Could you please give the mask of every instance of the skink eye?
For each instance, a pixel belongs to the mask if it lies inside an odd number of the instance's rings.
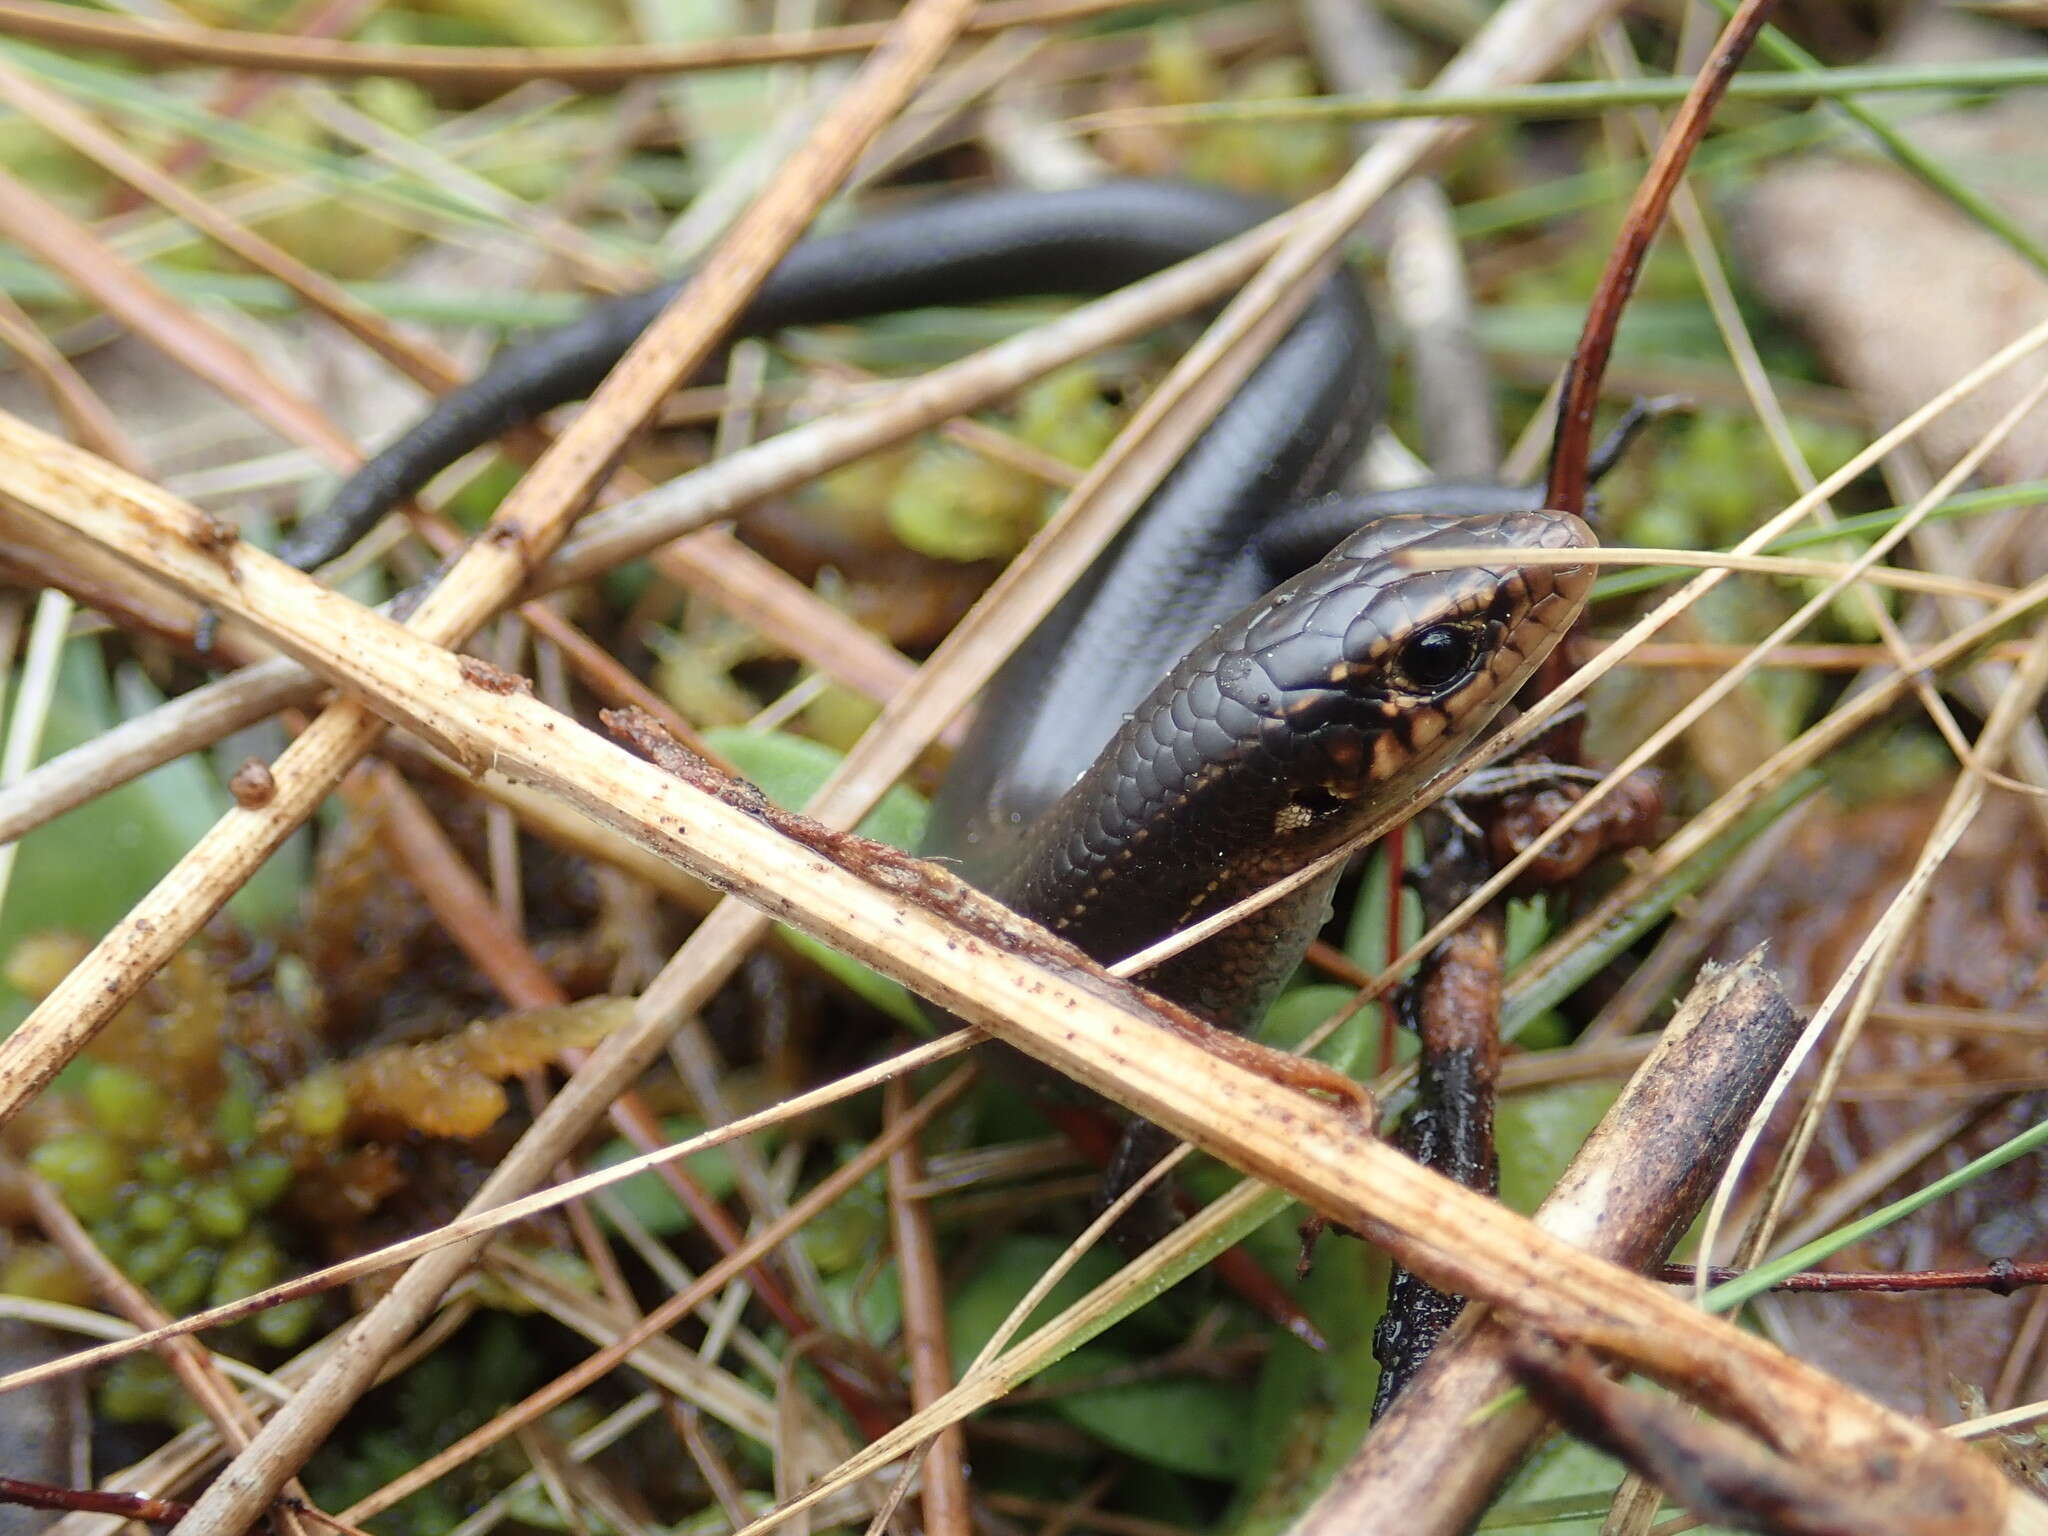
[[[1476,656],[1476,642],[1469,630],[1451,625],[1437,625],[1420,630],[1405,641],[1399,651],[1397,665],[1405,680],[1418,688],[1433,690],[1453,682],[1470,668]]]

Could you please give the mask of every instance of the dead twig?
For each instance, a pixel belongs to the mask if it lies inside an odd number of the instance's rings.
[[[1857,1456],[1788,1457],[1731,1428],[1697,1417],[1679,1404],[1610,1381],[1588,1350],[1562,1350],[1539,1339],[1518,1338],[1513,1343],[1512,1367],[1533,1398],[1577,1436],[1613,1454],[1703,1520],[1785,1536],[1943,1536],[1951,1532],[1986,1528],[1989,1512],[1951,1486],[1910,1481],[1901,1488],[1891,1467],[1875,1467]]]
[[[1797,1038],[1800,1019],[1755,954],[1727,971],[1708,970],[1533,1220],[1541,1228],[1633,1269],[1657,1260],[1696,1213],[1776,1066]],[[1548,1427],[1544,1413],[1525,1400],[1498,1403],[1515,1383],[1511,1335],[1502,1318],[1469,1308],[1297,1529],[1299,1536],[1388,1532],[1429,1536],[1466,1530]]]
[[[36,0],[5,0],[0,5],[0,35],[106,51],[149,62],[179,65],[210,65],[291,74],[352,78],[390,76],[437,88],[499,91],[543,79],[578,90],[602,91],[645,77],[782,62],[801,62],[870,52],[889,40],[891,23],[875,22],[672,45],[651,44],[558,48],[383,45],[212,28],[160,20],[134,20]],[[1015,27],[1058,25],[1129,5],[1134,0],[994,0],[971,13],[961,31],[979,36]]]
[[[1622,231],[1588,307],[1587,317],[1561,395],[1544,505],[1577,513],[1584,511],[1588,489],[1587,468],[1601,383],[1623,313],[1671,199],[1726,87],[1767,19],[1775,0],[1743,0],[1725,27],[1708,62],[1695,79],[1624,216]]]
[[[889,1161],[889,1215],[903,1311],[903,1340],[908,1359],[913,1408],[921,1409],[940,1398],[954,1383],[954,1367],[948,1343],[944,1283],[927,1203],[912,1192],[923,1177],[923,1159],[916,1139],[906,1139]],[[920,1487],[925,1530],[931,1536],[967,1536],[971,1529],[964,1437],[957,1427],[939,1433],[924,1454]],[[911,1108],[908,1083],[897,1077],[884,1090],[885,1113],[891,1121],[902,1118]]]

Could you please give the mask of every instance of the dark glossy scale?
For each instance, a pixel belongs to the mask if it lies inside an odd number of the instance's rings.
[[[1579,519],[1542,510],[1391,516],[1347,537],[1325,558],[1220,626],[1158,685],[1079,780],[1028,831],[1010,875],[990,890],[1107,963],[1122,959],[1241,899],[1349,841],[1440,773],[1516,693],[1581,610],[1593,567],[1519,565],[1517,549],[1590,547],[1593,537]],[[1231,1029],[1253,1023],[1300,959],[1321,920],[1331,881],[1319,882],[1157,967],[1146,983]],[[1415,571],[1394,564],[1393,553],[1472,547],[1499,549],[1498,565]]]

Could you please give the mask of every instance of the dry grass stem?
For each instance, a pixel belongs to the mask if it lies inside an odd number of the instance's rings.
[[[1726,570],[1786,578],[1816,578],[1891,587],[1907,591],[1966,597],[1995,603],[2012,596],[2010,587],[1914,569],[1875,564],[1856,570],[1847,562],[1798,557],[1616,546],[1587,550],[1531,550],[1517,556],[1518,562],[1534,566],[1590,564],[1598,565]],[[1499,565],[1499,551],[1453,548],[1423,553],[1398,552],[1394,563],[1409,568],[1448,568]]]
[[[7,347],[42,388],[73,440],[126,467],[139,468],[144,462],[132,447],[117,417],[30,317],[12,298],[0,293],[0,345]]]
[[[764,1446],[772,1446],[777,1433],[777,1413],[773,1400],[723,1368],[706,1363],[698,1353],[667,1337],[655,1336],[645,1339],[629,1356],[632,1367],[672,1394]],[[638,1317],[625,1319],[599,1299],[566,1286],[517,1252],[504,1252],[487,1261],[491,1272],[531,1304],[601,1348],[614,1345]]]
[[[1768,1095],[1756,1110],[1707,1213],[1698,1248],[1702,1267],[1712,1262],[1715,1241],[1734,1195],[1735,1182],[1762,1134],[1766,1120],[1851,993],[1860,988],[1862,1001],[1845,1021],[1831,1056],[1774,1174],[1764,1208],[1753,1223],[1753,1237],[1742,1245],[1750,1260],[1767,1246],[1791,1192],[1792,1182],[1841,1073],[1846,1054],[1888,974],[1890,964],[1933,879],[1982,806],[1989,786],[1984,776],[1966,763],[1910,873],[1810,1018],[1796,1048],[1781,1067]],[[1994,766],[2048,687],[2048,629],[2042,630],[2010,686],[2002,692],[1978,740],[1978,753]]]
[[[820,475],[1002,398],[1047,374],[1209,304],[1255,268],[1303,217],[1297,208],[1219,246],[969,356],[712,462],[671,482],[590,515],[535,574],[534,591],[544,591],[590,577],[682,533],[807,483]]]
[[[434,88],[500,90],[542,79],[581,90],[602,91],[645,77],[782,62],[801,62],[871,52],[888,40],[891,23],[861,23],[806,32],[782,32],[676,45],[651,44],[565,48],[383,45],[220,29],[154,19],[132,20],[38,0],[0,0],[0,35],[112,52],[147,61],[213,65],[269,72],[349,78],[392,76]],[[962,31],[975,36],[1025,26],[1052,26],[1124,7],[1134,0],[993,0],[972,12]]]

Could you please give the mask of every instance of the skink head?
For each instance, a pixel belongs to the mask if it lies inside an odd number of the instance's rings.
[[[1270,718],[1260,741],[1332,798],[1378,800],[1433,777],[1520,689],[1578,615],[1592,582],[1593,566],[1520,563],[1519,550],[1588,548],[1595,542],[1584,522],[1565,513],[1518,511],[1454,517],[1426,514],[1385,519],[1346,540],[1321,564],[1276,591],[1242,635],[1243,673],[1225,689]],[[1487,564],[1430,568],[1430,553],[1453,550],[1498,551]],[[1242,697],[1247,683],[1267,702]],[[1309,773],[1317,755],[1326,759],[1321,772]]]
[[[1224,906],[1354,839],[1443,770],[1517,692],[1577,617],[1592,582],[1592,566],[1518,562],[1518,551],[1589,548],[1595,540],[1580,519],[1540,511],[1388,517],[1344,541],[1330,556],[1215,630],[1149,697],[1087,773],[1031,830],[1016,876],[998,894],[1060,929],[1087,934],[1087,948],[1121,956]],[[1427,569],[1407,564],[1436,550],[1476,548],[1500,553],[1484,565]]]

